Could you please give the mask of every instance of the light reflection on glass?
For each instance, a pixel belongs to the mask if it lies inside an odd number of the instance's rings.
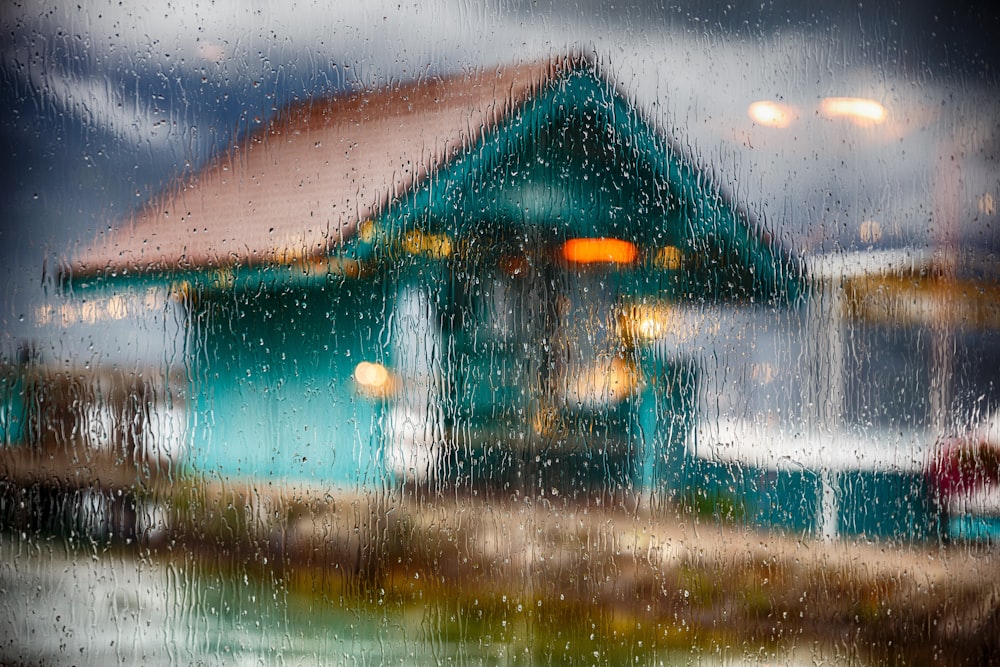
[[[755,123],[769,127],[780,128],[786,128],[792,124],[798,117],[797,111],[793,106],[773,101],[758,101],[751,104],[748,108],[747,112],[749,116]]]
[[[859,125],[870,125],[879,124],[885,121],[888,115],[887,111],[883,105],[874,100],[864,98],[844,97],[827,97],[820,102],[819,111],[822,116],[833,119],[845,118]]]

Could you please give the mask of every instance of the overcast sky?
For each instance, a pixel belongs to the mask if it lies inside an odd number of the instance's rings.
[[[0,58],[0,149],[4,157],[0,189],[0,322],[3,352],[25,339],[42,339],[57,347],[91,346],[94,332],[38,326],[38,306],[52,300],[53,269],[101,227],[122,223],[132,209],[180,173],[193,168],[293,99],[355,87],[559,54],[575,48],[594,52],[623,88],[655,120],[798,250],[812,254],[871,246],[929,246],[948,238],[994,251],[1000,248],[996,207],[1000,200],[997,55],[998,11],[973,4],[936,9],[934,2],[613,3],[602,2],[291,2],[208,3],[184,0],[136,9],[126,2],[27,2],[4,9]],[[886,121],[871,127],[825,117],[818,111],[824,97],[857,96],[874,99],[887,110]],[[793,121],[784,129],[763,126],[748,117],[748,105],[761,100],[783,103]]]

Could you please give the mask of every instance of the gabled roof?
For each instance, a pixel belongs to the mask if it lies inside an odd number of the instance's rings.
[[[800,291],[801,269],[750,214],[717,187],[707,173],[641,115],[587,57],[570,57],[431,79],[303,103],[289,108],[265,129],[250,135],[188,180],[172,188],[76,256],[65,272],[70,284],[85,284],[88,278],[214,272],[219,269],[244,269],[256,267],[303,266],[330,258],[365,220],[382,220],[384,228],[401,230],[423,215],[455,208],[459,193],[482,192],[480,185],[496,178],[495,166],[524,148],[541,129],[579,120],[628,162],[649,176],[642,190],[657,189],[669,200],[670,222],[711,265],[738,267],[739,281],[750,295],[792,297]],[[732,284],[732,273],[718,284]],[[668,222],[646,220],[644,224],[661,225]],[[272,270],[267,279],[281,279]]]
[[[142,272],[255,264],[323,256],[352,233],[358,222],[378,215],[388,203],[481,138],[529,96],[574,63],[571,58],[419,81],[338,97],[310,101],[291,107],[264,130],[250,134],[232,150],[213,160],[193,177],[167,190],[120,227],[110,230],[73,258],[69,271],[76,276],[116,272]]]

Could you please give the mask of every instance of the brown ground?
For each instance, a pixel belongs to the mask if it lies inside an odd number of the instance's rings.
[[[668,505],[653,508],[648,501],[607,506],[540,497],[484,500],[476,496],[444,497],[398,489],[367,495],[335,494],[311,489],[183,483],[172,486],[168,503],[175,510],[171,535],[161,548],[222,551],[275,565],[292,590],[334,600],[392,600],[401,605],[437,606],[455,616],[488,609],[487,619],[528,613],[536,627],[561,638],[583,624],[616,641],[662,647],[703,644],[806,646],[816,641],[849,661],[918,664],[989,664],[1000,660],[1000,553],[995,546],[847,542],[823,542],[706,520]]]
[[[113,467],[101,456],[70,462],[46,451],[7,451],[0,461],[0,478],[9,496],[15,487],[28,490],[100,488],[120,499],[117,488],[165,508],[169,527],[147,545],[159,554],[200,553],[279,576],[292,592],[340,603],[362,604],[389,601],[406,608],[438,610],[443,618],[479,618],[482,623],[516,621],[534,637],[560,642],[589,629],[612,645],[668,648],[704,646],[826,646],[825,653],[854,662],[925,664],[1000,664],[1000,548],[996,545],[831,542],[774,533],[704,518],[669,504],[642,500],[581,502],[549,497],[482,497],[393,488],[380,493],[352,494],[315,488],[206,482],[117,462]]]

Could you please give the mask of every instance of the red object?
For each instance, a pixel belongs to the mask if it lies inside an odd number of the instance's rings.
[[[977,436],[970,435],[944,439],[938,443],[937,450],[933,459],[928,466],[929,481],[940,499],[946,501],[956,496],[968,494],[977,488],[1000,484],[1000,446]]]

